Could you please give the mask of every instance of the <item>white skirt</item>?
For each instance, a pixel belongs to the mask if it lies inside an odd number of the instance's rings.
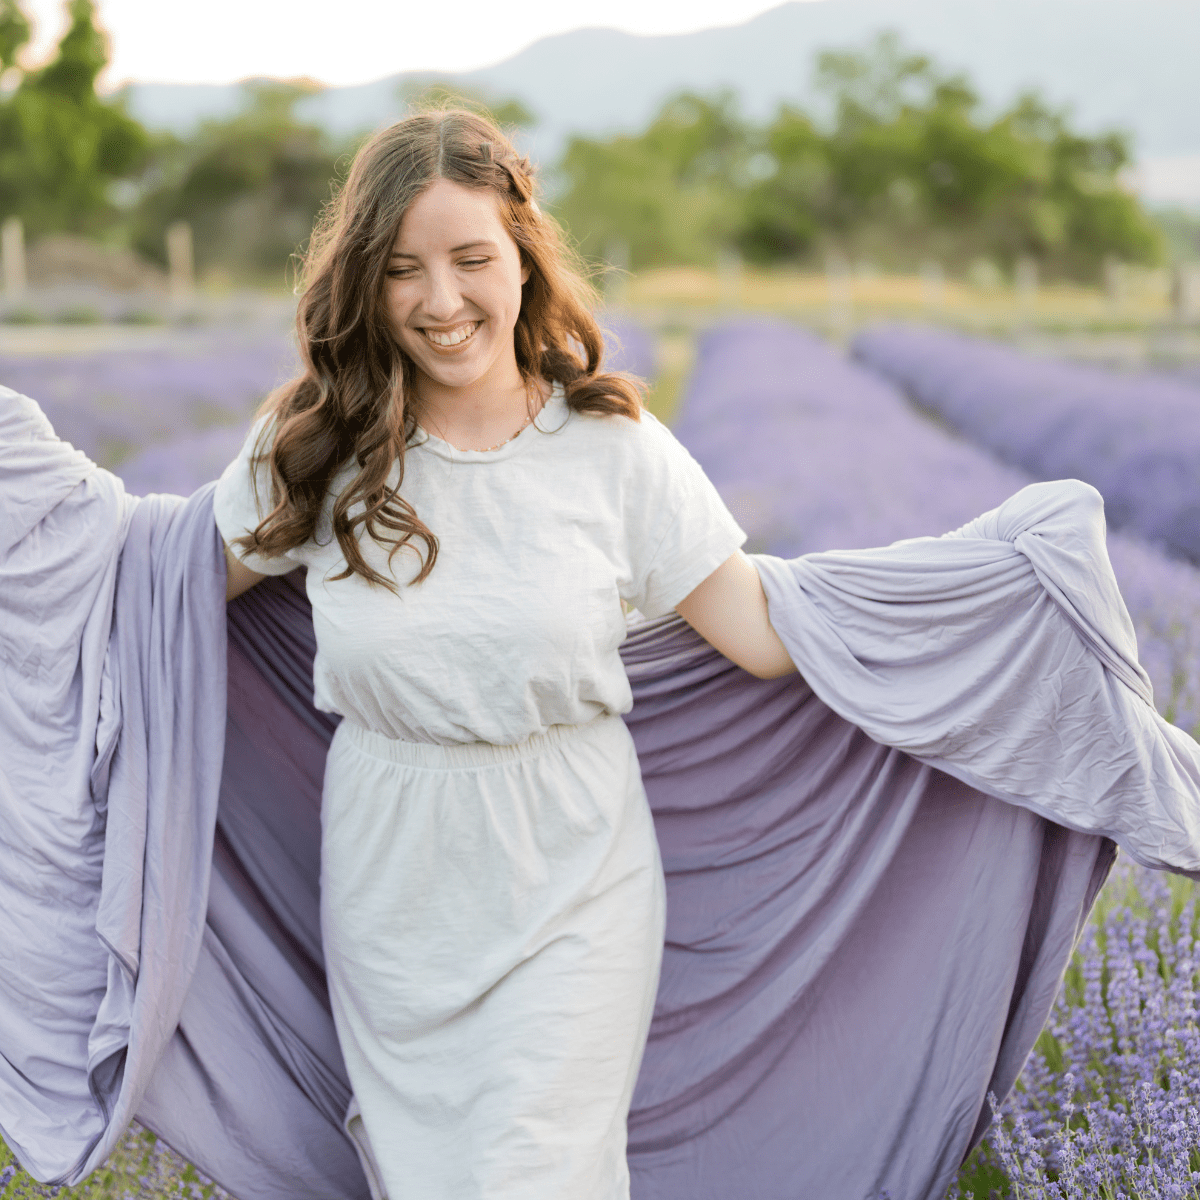
[[[417,744],[392,740],[343,721],[327,759],[322,812],[321,920],[333,1015],[355,1099],[346,1120],[378,1200],[626,1200],[626,1118],[654,1004],[664,935],[665,893],[658,847],[631,737],[620,717],[603,716],[584,725],[557,727],[516,746]]]

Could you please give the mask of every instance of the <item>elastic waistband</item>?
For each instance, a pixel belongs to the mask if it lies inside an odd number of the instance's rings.
[[[420,743],[396,739],[363,728],[345,718],[336,732],[357,749],[369,755],[399,764],[430,769],[458,769],[488,766],[532,758],[589,732],[597,732],[613,721],[621,723],[621,718],[615,714],[603,713],[585,723],[576,725],[555,725],[518,743],[505,745],[478,742],[447,744]]]

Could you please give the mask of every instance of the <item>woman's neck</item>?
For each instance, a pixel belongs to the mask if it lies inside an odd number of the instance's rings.
[[[487,450],[511,439],[540,411],[551,390],[543,381],[525,381],[513,363],[513,372],[498,380],[485,378],[466,387],[447,387],[420,373],[417,380],[417,421],[425,431],[462,450]]]

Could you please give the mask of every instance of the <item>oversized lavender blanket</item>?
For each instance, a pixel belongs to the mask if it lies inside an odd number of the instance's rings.
[[[860,1200],[887,1188],[895,1200],[938,1198],[985,1123],[985,1092],[1007,1092],[1047,1015],[1083,920],[1120,844],[1143,863],[1200,876],[1200,748],[1157,716],[1104,551],[1102,510],[1091,488],[1037,484],[953,535],[868,551],[758,560],[775,622],[802,676],[761,682],[730,665],[674,618],[635,627],[623,650],[636,698],[630,718],[668,872],[668,933],[656,1014],[630,1118],[630,1161],[636,1200]],[[32,401],[0,390],[0,1133],[35,1176],[75,1182],[103,1162],[125,1124],[136,1115],[242,1199],[366,1197],[366,1185],[340,1124],[349,1096],[325,994],[317,913],[320,787],[331,720],[311,707],[312,625],[302,589],[291,576],[265,582],[224,610],[224,563],[207,487],[189,498],[128,499],[117,481],[59,440]]]

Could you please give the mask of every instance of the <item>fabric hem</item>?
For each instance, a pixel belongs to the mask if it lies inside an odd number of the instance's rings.
[[[671,586],[662,590],[670,602],[664,600],[651,604],[638,605],[638,610],[646,618],[653,619],[667,615],[714,571],[746,543],[747,535],[737,526],[737,534],[722,550],[692,559],[687,573],[679,576]]]

